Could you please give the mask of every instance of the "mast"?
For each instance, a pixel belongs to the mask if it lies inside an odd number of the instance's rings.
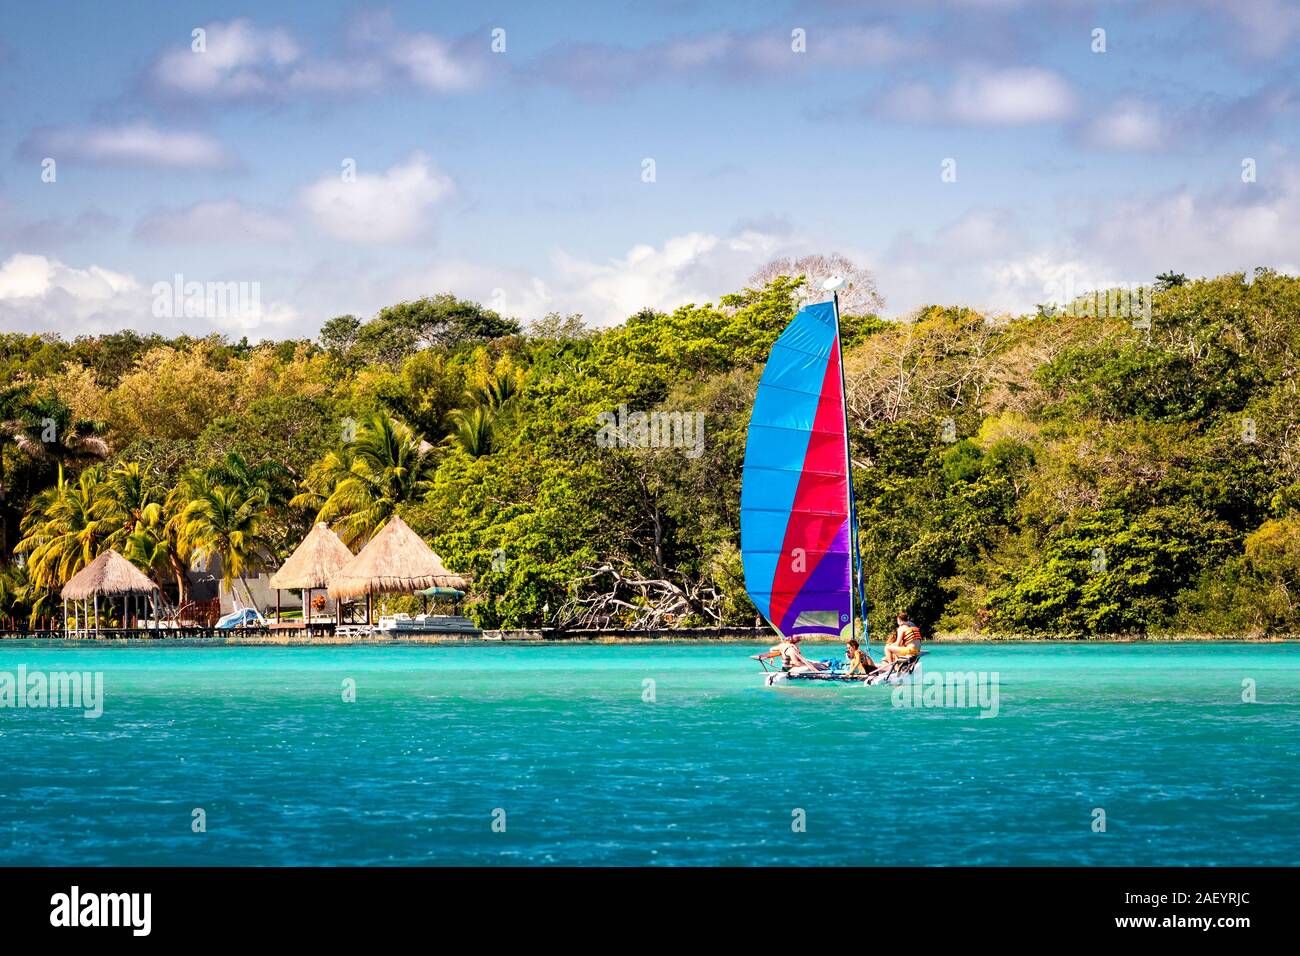
[[[860,559],[855,497],[853,485],[847,406],[847,392],[843,344],[841,334],[838,289],[843,281],[837,277],[825,283],[832,288],[836,344],[839,355],[841,379],[841,402],[844,419],[844,446],[848,496],[849,529],[852,540],[853,572],[853,588],[858,599],[863,627],[863,639],[864,649],[869,648],[869,624],[866,612],[864,587]],[[850,636],[855,636],[854,619],[854,600],[850,598]]]

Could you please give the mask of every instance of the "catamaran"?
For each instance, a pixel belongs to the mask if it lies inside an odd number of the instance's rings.
[[[822,285],[832,298],[800,309],[775,342],[759,383],[748,429],[741,490],[741,551],[747,591],[757,610],[783,641],[811,636],[848,638],[857,636],[856,624],[861,621],[861,642],[864,652],[870,645],[849,448],[845,378],[842,357],[838,290],[843,281],[835,277]],[[753,655],[765,668],[767,685],[791,679],[877,683],[899,681],[915,666],[916,659],[852,677],[828,661],[825,667],[769,670],[768,655]]]

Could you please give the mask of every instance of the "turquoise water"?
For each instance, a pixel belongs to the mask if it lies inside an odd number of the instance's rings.
[[[0,864],[1011,864],[1294,864],[1300,861],[1300,645],[931,645],[927,670],[998,672],[999,714],[982,719],[977,708],[895,708],[892,690],[851,685],[764,687],[750,648],[735,645],[517,646],[492,645],[289,648],[42,646],[0,644],[0,672],[102,670],[106,705],[98,720],[69,709],[0,709]],[[206,833],[192,833],[193,809],[206,811]],[[1094,808],[1106,812],[1106,833],[1093,832]],[[1243,681],[1254,681],[1256,703],[1243,703]],[[356,683],[356,702],[342,700],[347,679]],[[505,813],[505,832],[492,831],[497,809]]]

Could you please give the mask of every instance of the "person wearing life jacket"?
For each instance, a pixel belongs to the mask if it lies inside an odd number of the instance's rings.
[[[920,654],[921,631],[911,620],[907,611],[900,611],[897,616],[898,627],[892,639],[886,644],[883,665],[889,665],[899,660],[915,657]]]

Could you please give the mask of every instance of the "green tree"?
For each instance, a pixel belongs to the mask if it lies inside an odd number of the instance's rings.
[[[103,547],[102,529],[95,515],[95,506],[101,480],[100,469],[93,466],[84,470],[73,480],[65,479],[61,466],[55,485],[42,491],[31,504],[22,522],[22,537],[15,546],[15,551],[26,556],[27,577],[34,588],[50,590],[60,587],[95,558]]]
[[[182,551],[204,557],[217,556],[221,560],[224,584],[233,590],[233,582],[237,578],[244,584],[246,595],[251,598],[246,576],[247,571],[265,557],[267,543],[260,530],[269,502],[267,490],[256,484],[218,483],[206,474],[195,474],[186,485],[186,504],[178,515],[178,540]]]
[[[427,493],[435,463],[433,447],[408,426],[384,415],[375,415],[359,429],[352,443],[330,453],[308,479],[307,488],[292,500],[297,506],[310,506],[320,502],[316,521],[336,524],[345,542],[352,544],[369,539],[403,504],[417,502]]]

